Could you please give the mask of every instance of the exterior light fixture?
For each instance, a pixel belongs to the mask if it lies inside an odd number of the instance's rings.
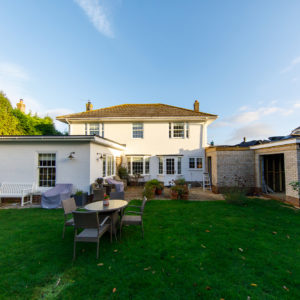
[[[103,154],[101,153],[97,153],[97,160],[102,159],[103,159]]]
[[[75,153],[76,152],[71,152],[68,157],[68,159],[72,160],[72,159],[76,158],[74,157]]]

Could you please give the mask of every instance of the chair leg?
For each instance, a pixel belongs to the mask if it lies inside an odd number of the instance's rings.
[[[121,237],[122,225],[122,219],[120,222],[120,239],[121,241]]]
[[[73,255],[73,262],[75,260],[76,256],[76,242],[74,238],[74,242]]]
[[[143,240],[144,238],[144,233],[143,222],[141,222],[142,236]]]
[[[99,258],[99,240],[101,239],[98,239],[97,246],[97,254],[96,257],[98,261]]]
[[[113,219],[111,223],[110,234],[110,241],[112,244],[112,239],[113,225]]]

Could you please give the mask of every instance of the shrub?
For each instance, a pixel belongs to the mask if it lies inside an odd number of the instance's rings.
[[[163,189],[164,187],[164,186],[163,182],[161,182],[156,179],[152,179],[152,180],[147,181],[145,185],[145,187],[152,186],[150,187],[154,187],[158,189]]]
[[[149,200],[154,198],[155,187],[154,186],[148,185],[149,186],[145,186],[143,193],[143,197],[144,196]]]
[[[292,182],[288,184],[291,186],[292,186],[293,190],[297,191],[300,197],[300,182],[294,181],[296,182]]]
[[[244,205],[246,204],[248,199],[246,196],[245,192],[244,192],[239,189],[233,189],[224,194],[225,198],[225,201],[230,204],[243,206]]]
[[[180,178],[180,179],[175,180],[175,185],[183,186],[186,185],[186,180],[184,178]]]
[[[127,179],[128,177],[128,172],[126,168],[124,167],[119,167],[118,172],[120,178],[123,179]]]
[[[75,194],[77,196],[81,196],[83,193],[83,191],[81,190],[77,190]]]

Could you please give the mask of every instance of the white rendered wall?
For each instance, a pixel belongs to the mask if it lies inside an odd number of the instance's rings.
[[[189,138],[169,138],[169,122],[144,122],[144,139],[136,139],[132,138],[132,122],[110,122],[104,124],[104,137],[122,144],[126,144],[125,154],[133,154],[150,155],[150,178],[157,178],[158,170],[158,159],[156,155],[163,155],[178,154],[183,155],[182,160],[182,176],[184,176],[187,181],[202,181],[205,159],[205,152],[204,148],[207,144],[207,125],[204,123],[189,122]],[[203,157],[203,169],[193,170],[189,169],[189,157]],[[85,124],[71,124],[71,135],[85,135]],[[177,175],[163,175],[166,185],[168,181],[177,177]],[[95,176],[91,174],[91,178]]]
[[[90,147],[89,143],[65,143],[45,142],[41,143],[31,142],[5,143],[1,142],[0,147],[0,182],[4,181],[17,183],[22,182],[33,182],[37,184],[38,189],[42,191],[49,188],[38,187],[38,153],[56,153],[56,183],[71,183],[74,185],[74,189],[80,189],[85,191],[89,191],[90,177]],[[75,152],[75,159],[71,160],[67,158],[71,152]]]

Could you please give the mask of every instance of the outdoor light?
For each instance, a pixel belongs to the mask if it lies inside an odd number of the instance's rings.
[[[69,156],[68,155],[68,159],[72,160],[72,159],[76,158],[74,156],[75,152],[71,152]]]
[[[97,153],[97,160],[102,159],[103,159],[103,157],[102,153]]]

